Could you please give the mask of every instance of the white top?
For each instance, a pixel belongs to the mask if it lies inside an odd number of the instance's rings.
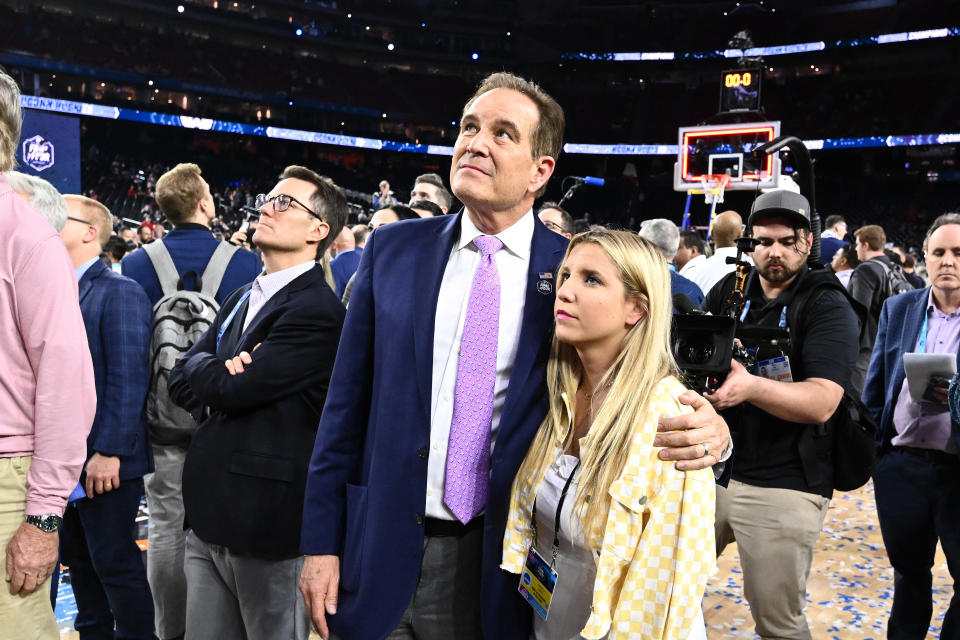
[[[308,271],[317,264],[313,260],[270,274],[263,273],[257,277],[251,287],[251,293],[248,304],[248,308],[244,320],[243,331],[247,330],[252,321],[263,306],[280,290],[295,279]]]
[[[429,454],[425,513],[427,517],[452,520],[457,519],[443,503],[443,494],[448,440],[452,418],[458,360],[466,310],[473,279],[482,255],[471,241],[484,233],[477,229],[465,211],[461,218],[460,236],[454,245],[443,276],[437,300],[433,349],[430,450]],[[495,442],[508,384],[516,355],[523,314],[534,222],[532,210],[510,227],[495,235],[505,245],[494,257],[500,279],[500,308],[494,401],[491,429],[491,453]]]
[[[548,469],[538,490],[536,499],[537,537],[534,548],[548,564],[552,558],[555,521],[558,502],[566,481],[576,469],[576,473],[566,495],[560,517],[559,551],[554,569],[558,576],[547,618],[543,620],[539,615],[533,614],[533,640],[582,640],[581,632],[590,616],[597,568],[597,555],[586,543],[579,519],[572,519],[573,509],[577,499],[580,471],[577,467],[578,458],[562,453]],[[687,640],[707,640],[702,610],[692,626]]]
[[[559,551],[555,567],[558,577],[547,619],[543,620],[539,615],[533,614],[533,635],[536,640],[581,640],[580,632],[585,626],[590,615],[597,567],[594,553],[586,544],[579,519],[571,519],[578,492],[579,476],[578,470],[564,500],[560,520]],[[558,502],[564,485],[577,466],[578,458],[562,453],[559,458],[549,467],[537,492],[536,504],[537,536],[534,546],[542,558],[549,563],[552,559],[555,522]]]
[[[735,265],[726,263],[726,257],[736,257],[737,251],[736,247],[723,247],[715,250],[714,254],[704,262],[702,267],[697,270],[695,274],[688,277],[696,283],[706,296],[717,282],[718,282],[727,274],[735,270]],[[752,264],[752,259],[748,254],[744,254],[743,259]]]
[[[701,254],[696,256],[690,260],[679,270],[678,274],[696,282],[695,274],[702,270],[707,261],[707,257]]]

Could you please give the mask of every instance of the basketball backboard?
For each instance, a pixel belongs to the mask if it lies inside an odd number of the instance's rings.
[[[713,181],[716,174],[727,174],[731,177],[726,190],[747,190],[761,188],[776,188],[780,178],[781,164],[777,153],[755,159],[751,154],[753,149],[780,136],[780,121],[693,126],[680,128],[678,135],[678,155],[674,173],[674,190],[681,191],[703,189],[704,180]]]

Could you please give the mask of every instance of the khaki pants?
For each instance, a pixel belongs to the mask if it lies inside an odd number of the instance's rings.
[[[7,581],[0,583],[0,637],[22,640],[58,640],[60,636],[55,617],[50,604],[50,583],[49,578],[27,597],[11,595]],[[24,520],[26,498],[27,476],[32,457],[0,458],[0,547],[0,575],[6,576],[6,546]]]
[[[729,543],[736,540],[743,570],[744,590],[756,627],[756,633],[765,639],[811,640],[811,636],[804,613],[807,580],[811,567],[813,550],[829,505],[829,499],[815,494],[791,490],[758,487],[731,480],[727,488],[717,486],[716,535],[718,557]]]

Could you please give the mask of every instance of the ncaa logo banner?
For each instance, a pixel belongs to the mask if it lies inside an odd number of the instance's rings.
[[[55,149],[53,143],[39,135],[36,135],[23,141],[23,147],[22,152],[24,164],[28,165],[36,171],[40,172],[52,167],[55,163]]]
[[[22,136],[17,147],[17,163],[23,173],[40,177],[49,182],[62,193],[81,193],[81,152],[79,120],[77,117],[43,112],[24,108],[23,115]]]

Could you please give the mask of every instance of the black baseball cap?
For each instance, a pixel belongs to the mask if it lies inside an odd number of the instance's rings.
[[[752,206],[748,222],[748,226],[752,227],[757,224],[763,219],[769,217],[785,217],[791,220],[795,228],[800,227],[811,229],[811,210],[808,200],[803,196],[792,191],[780,189],[765,193],[756,198]]]

